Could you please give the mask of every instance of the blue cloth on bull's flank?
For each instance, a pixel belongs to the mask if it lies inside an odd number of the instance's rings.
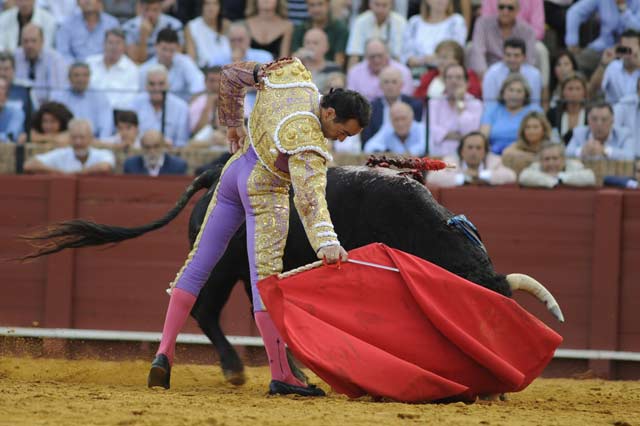
[[[478,246],[486,253],[486,249],[482,241],[479,233],[477,229],[472,222],[467,219],[465,215],[457,215],[447,220],[447,225],[455,228],[459,230],[469,239]]]

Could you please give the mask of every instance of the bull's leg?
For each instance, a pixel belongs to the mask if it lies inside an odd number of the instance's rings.
[[[220,326],[220,314],[227,301],[234,286],[237,281],[237,276],[230,271],[236,265],[225,255],[221,260],[220,267],[215,268],[200,294],[198,300],[191,313],[204,333],[211,341],[220,358],[221,369],[226,380],[235,385],[241,385],[245,383],[244,365],[237,353],[226,337]]]

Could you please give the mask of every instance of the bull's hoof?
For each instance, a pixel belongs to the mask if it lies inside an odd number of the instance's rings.
[[[151,368],[148,377],[148,388],[158,387],[162,387],[165,389],[170,389],[170,383],[171,367],[168,359],[166,355],[162,354],[158,354],[155,358],[151,365]]]
[[[223,374],[226,381],[233,385],[238,386],[244,385],[246,381],[246,377],[244,371],[237,371],[227,370],[223,369]]]
[[[291,394],[296,394],[302,396],[318,397],[326,395],[324,391],[314,385],[309,385],[308,387],[304,387],[292,385],[281,381],[271,380],[269,387],[269,394],[273,395],[278,394],[284,395]]]

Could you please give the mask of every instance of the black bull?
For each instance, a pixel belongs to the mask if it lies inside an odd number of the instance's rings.
[[[446,224],[454,215],[435,201],[429,191],[422,184],[387,169],[372,169],[364,167],[329,168],[326,197],[335,229],[343,246],[348,250],[374,242],[380,242],[430,261],[470,281],[509,297],[512,289],[528,287],[523,283],[514,285],[511,279],[495,272],[491,260],[485,251],[461,232]],[[218,351],[225,376],[235,383],[242,383],[243,364],[220,328],[220,313],[237,281],[242,280],[250,293],[246,235],[246,230],[243,226],[231,240],[225,253],[210,275],[190,313]],[[104,225],[82,220],[72,220],[49,228],[44,232],[27,238],[46,242],[38,252],[26,257],[35,257],[56,252],[64,249],[117,242],[136,237],[167,224],[181,211],[195,192],[205,188],[210,189],[197,203],[190,217],[189,238],[192,245],[203,221],[206,210],[220,175],[220,167],[204,173],[194,180],[173,208],[162,219],[141,227],[127,228]],[[289,270],[317,260],[295,209],[291,202],[290,228],[284,256],[284,270]],[[554,300],[538,296],[560,320],[561,314]]]

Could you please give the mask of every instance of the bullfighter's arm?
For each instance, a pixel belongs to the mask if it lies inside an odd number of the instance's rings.
[[[315,252],[324,247],[335,245],[340,245],[331,220],[326,200],[327,160],[314,151],[303,151],[289,157],[288,164],[294,192],[294,203],[302,222],[309,241]]]
[[[221,75],[219,102],[219,116],[220,124],[229,127],[240,127],[243,125],[244,111],[244,100],[246,88],[255,86],[254,71],[259,64],[256,62],[241,62],[227,65],[223,67]]]

